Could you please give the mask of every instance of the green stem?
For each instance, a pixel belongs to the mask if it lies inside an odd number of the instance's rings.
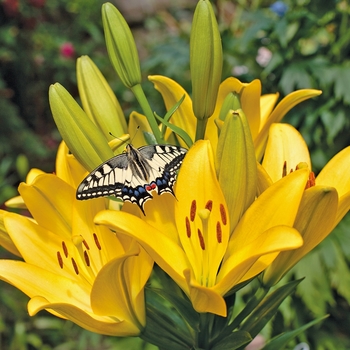
[[[204,119],[197,119],[196,134],[195,140],[197,141],[198,140],[204,139],[205,132],[208,119],[206,118]]]
[[[164,141],[161,135],[161,133],[159,129],[158,124],[151,108],[149,104],[142,88],[140,84],[134,85],[131,89],[138,101],[148,121],[157,143],[161,144],[165,142]]]

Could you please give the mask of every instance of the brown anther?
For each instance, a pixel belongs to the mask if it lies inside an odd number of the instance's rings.
[[[97,236],[96,233],[93,233],[94,241],[98,249],[101,250],[102,249]]]
[[[305,189],[307,189],[311,187],[315,186],[315,176],[314,172],[310,172],[309,175],[309,177],[306,184]]]
[[[191,204],[190,213],[190,220],[193,222],[195,218],[196,212],[196,200],[193,200]]]
[[[64,241],[62,241],[62,247],[64,254],[67,259],[68,256],[68,250],[66,245]]]
[[[89,256],[87,252],[88,251],[84,251],[84,258],[87,266],[89,267],[90,265],[90,261]]]
[[[222,243],[222,231],[220,222],[218,220],[216,227],[216,231],[217,239],[218,243]]]
[[[84,238],[83,243],[84,245],[87,250],[90,250],[89,246],[85,239]]]
[[[287,174],[287,163],[288,162],[284,161],[282,169],[282,177],[285,177]]]
[[[222,223],[225,225],[227,224],[227,219],[226,212],[225,208],[223,204],[220,204],[220,211]]]
[[[184,218],[186,219],[186,229],[187,237],[190,238],[191,236],[191,231],[190,222],[188,218],[189,217]]]
[[[212,200],[208,200],[208,201],[205,206],[205,209],[207,209],[211,212],[212,211],[213,201]]]
[[[63,260],[61,256],[60,252],[57,252],[57,257],[59,265],[61,268],[62,270],[63,266]]]
[[[77,275],[79,274],[79,270],[77,265],[74,259],[72,257],[71,259],[74,270]]]
[[[200,230],[199,228],[198,231],[198,235],[200,246],[203,249],[201,250],[205,250],[205,245],[204,238],[201,231]]]

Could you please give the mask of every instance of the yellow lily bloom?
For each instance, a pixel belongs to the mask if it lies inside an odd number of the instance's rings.
[[[31,183],[20,183],[19,190],[23,201],[34,218],[30,218],[14,213],[3,213],[2,220],[5,230],[24,261],[0,260],[0,278],[12,284],[29,296],[28,311],[31,316],[44,309],[59,317],[66,318],[91,331],[108,335],[127,336],[138,335],[145,326],[145,310],[143,290],[153,268],[153,261],[136,242],[127,237],[119,237],[103,226],[96,226],[93,222],[93,217],[100,211],[106,209],[106,200],[102,198],[91,201],[81,202],[75,199],[76,180],[82,178],[83,167],[69,154],[66,146],[62,144],[59,152],[57,174],[40,174],[31,179]]]
[[[350,159],[350,146],[336,155],[323,169],[313,182],[313,186],[305,190],[294,226],[302,234],[304,241],[303,246],[297,250],[281,253],[270,267],[265,271],[264,282],[269,285],[275,284],[282,276],[304,256],[328,236],[350,208],[350,179],[343,175],[347,173]],[[266,171],[265,176],[269,176],[272,182],[278,181],[282,176],[283,172],[288,173],[300,165],[300,163],[311,171],[311,164],[309,152],[305,142],[299,132],[292,126],[285,124],[273,124],[270,129],[269,137],[262,165]]]
[[[220,85],[215,109],[213,115],[208,121],[205,138],[210,140],[215,152],[218,138],[215,121],[219,116],[223,102],[228,94],[232,92],[236,93],[240,96],[241,104],[241,108],[247,117],[250,127],[256,151],[256,156],[259,161],[262,158],[267,138],[269,128],[271,124],[281,121],[288,111],[303,101],[321,94],[321,90],[307,89],[299,90],[291,93],[281,100],[275,108],[274,107],[278,98],[278,93],[265,95],[261,96],[261,81],[255,80],[250,83],[242,83],[237,78],[230,77],[223,81]],[[193,141],[195,136],[196,120],[192,110],[192,101],[184,89],[177,83],[171,79],[166,77],[157,75],[148,77],[154,84],[156,89],[161,93],[167,109],[171,108],[184,94],[186,98],[171,118],[172,123],[184,129],[190,136]]]
[[[146,209],[152,216],[140,217],[121,211],[104,211],[97,214],[95,222],[136,239],[155,261],[182,289],[190,299],[196,312],[208,312],[223,316],[227,314],[226,305],[223,297],[236,285],[244,279],[255,276],[272,263],[278,252],[302,246],[302,240],[298,232],[292,228],[304,189],[308,174],[307,169],[302,169],[273,185],[258,198],[247,210],[231,235],[228,209],[216,176],[212,151],[209,141],[198,141],[188,152],[180,171],[175,192],[177,200],[165,199],[166,195],[153,199],[150,203],[152,210]],[[254,265],[256,261],[263,256],[265,264]]]

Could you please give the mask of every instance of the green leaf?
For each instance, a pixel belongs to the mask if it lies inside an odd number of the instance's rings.
[[[280,305],[286,297],[293,293],[297,286],[302,280],[299,280],[290,282],[276,290],[263,300],[260,304],[251,314],[246,320],[240,330],[248,331],[253,338],[257,335],[266,324],[275,314],[277,312]]]
[[[294,339],[297,336],[302,333],[309,328],[327,318],[329,316],[327,315],[326,315],[310,322],[295,330],[279,335],[271,340],[269,343],[264,346],[263,350],[277,350],[284,349],[287,344],[288,344],[290,340]]]
[[[182,138],[188,147],[191,147],[193,143],[190,137],[184,130],[179,127],[172,124],[168,122],[159,116],[155,113],[154,114],[157,120],[161,122],[171,129],[172,131]]]
[[[228,336],[224,338],[213,347],[212,346],[212,350],[232,350],[237,349],[245,345],[246,345],[252,341],[252,337],[251,336],[248,332],[244,331],[235,331],[237,332],[233,332]]]

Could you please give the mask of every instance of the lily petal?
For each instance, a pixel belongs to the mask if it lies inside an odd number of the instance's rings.
[[[257,159],[260,160],[263,156],[269,129],[273,123],[277,123],[282,120],[286,113],[296,105],[310,98],[320,95],[323,91],[311,89],[303,89],[291,93],[286,96],[282,100],[273,111],[267,119],[254,141],[256,152]]]
[[[288,124],[276,123],[278,124],[272,124],[269,131],[269,136],[262,165],[269,175],[273,182],[275,182],[282,178],[284,164],[286,164],[286,172],[287,174],[296,169],[297,165],[301,162],[305,162],[311,171],[311,163],[308,148],[302,136],[295,128]]]

